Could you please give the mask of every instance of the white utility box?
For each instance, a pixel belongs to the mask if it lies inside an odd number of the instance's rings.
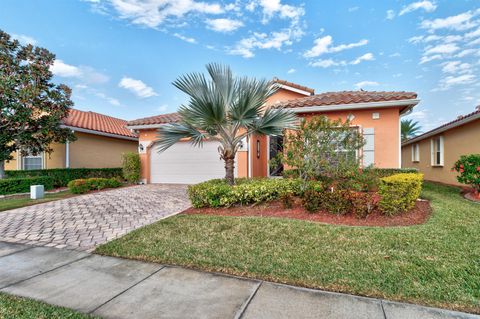
[[[30,195],[31,199],[39,199],[44,198],[44,185],[31,185],[30,188]]]

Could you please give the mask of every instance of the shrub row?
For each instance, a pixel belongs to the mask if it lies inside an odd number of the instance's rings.
[[[94,190],[99,190],[107,188],[116,188],[121,186],[122,184],[118,179],[114,178],[90,178],[86,179],[79,179],[73,180],[68,183],[68,187],[71,193],[76,194],[82,194]]]
[[[0,195],[12,194],[21,193],[25,193],[30,192],[30,185],[44,185],[45,190],[49,190],[53,188],[53,178],[46,176],[36,176],[34,177],[11,178],[5,179],[0,179]]]
[[[406,173],[404,174],[398,174],[382,178],[380,183],[379,190],[380,199],[379,206],[383,213],[387,215],[395,215],[409,210],[413,208],[417,199],[419,198],[422,188],[423,174],[413,173]]]
[[[298,196],[301,191],[301,181],[297,179],[236,179],[236,185],[232,186],[228,185],[224,180],[220,179],[216,179],[194,185],[188,186],[188,194],[194,208],[210,207],[226,207],[234,205],[241,205],[257,203],[278,199],[284,196]]]
[[[64,187],[71,181],[76,179],[95,178],[103,178],[122,177],[122,168],[68,168],[64,169],[53,169],[31,170],[26,170],[6,171],[7,178],[19,178],[41,176],[46,176],[51,177],[54,187]]]

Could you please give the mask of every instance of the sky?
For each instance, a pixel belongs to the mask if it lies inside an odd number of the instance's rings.
[[[384,0],[342,1],[250,0],[95,0],[74,1],[2,0],[0,11],[0,28],[23,43],[31,43],[48,49],[57,56],[52,69],[55,82],[69,85],[73,91],[72,98],[77,109],[97,112],[129,120],[175,111],[188,98],[171,84],[178,77],[189,72],[205,72],[206,63],[217,62],[230,65],[235,74],[269,79],[275,77],[314,88],[316,93],[345,90],[416,91],[421,102],[408,117],[420,122],[424,131],[473,111],[480,102],[480,0]]]

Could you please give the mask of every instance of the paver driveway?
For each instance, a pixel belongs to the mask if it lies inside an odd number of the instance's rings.
[[[106,242],[123,235],[130,231],[181,211],[189,207],[190,203],[186,195],[186,185],[142,185],[89,194],[12,210],[0,212],[0,240],[3,241],[37,245],[51,247],[66,248],[89,251],[93,250],[95,246]]]

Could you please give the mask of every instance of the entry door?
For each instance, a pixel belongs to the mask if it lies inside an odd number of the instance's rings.
[[[283,152],[283,136],[269,136],[269,160],[276,158],[278,154]],[[282,176],[282,175],[284,168],[283,169],[283,164],[273,165],[269,162],[269,176]]]

